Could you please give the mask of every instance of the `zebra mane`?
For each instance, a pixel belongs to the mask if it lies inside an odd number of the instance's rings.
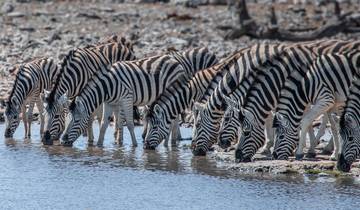
[[[71,104],[70,102],[69,110],[72,111],[76,108],[76,104],[75,100],[72,100]]]
[[[48,97],[45,98],[46,102],[47,102],[49,107],[51,107],[53,104],[55,100],[55,96],[56,90],[60,83],[60,78],[64,72],[64,69],[67,64],[68,64],[68,60],[72,57],[73,57],[75,52],[79,50],[79,48],[75,49],[71,49],[66,56],[62,59],[59,72],[58,78],[51,91]]]
[[[23,71],[24,64],[20,64],[17,68],[18,70],[16,74],[15,81],[8,97],[8,102],[11,103],[11,99],[15,91],[15,89],[18,85],[18,82],[19,78]]]

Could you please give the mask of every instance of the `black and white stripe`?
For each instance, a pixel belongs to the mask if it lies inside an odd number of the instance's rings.
[[[35,103],[40,113],[40,122],[41,126],[40,130],[40,134],[42,134],[44,126],[44,120],[42,116],[43,107],[43,103],[40,99],[40,95],[43,93],[44,89],[50,90],[56,81],[59,69],[53,58],[42,58],[20,65],[18,68],[17,73],[13,87],[6,103],[6,108],[5,112],[6,122],[5,137],[12,137],[20,122],[20,112],[22,112],[22,116],[25,128],[25,137],[31,137],[31,130],[32,114]],[[28,111],[26,111],[26,105],[29,105]]]
[[[93,74],[101,69],[106,69],[107,66],[115,62],[122,60],[132,60],[136,58],[132,50],[128,48],[121,43],[110,42],[94,47],[80,48],[72,50],[66,55],[61,64],[61,73],[55,86],[51,93],[48,93],[46,97],[45,118],[45,134],[43,140],[44,143],[48,144],[52,144],[52,140],[58,140],[65,126],[65,113],[69,104],[68,100],[72,100],[78,94],[91,78]],[[92,144],[93,139],[92,126],[89,126],[88,133],[89,143]]]
[[[237,161],[251,161],[251,159],[255,154],[265,143],[265,135],[264,131],[266,126],[267,135],[269,140],[265,150],[268,154],[270,148],[273,144],[272,121],[272,112],[276,107],[281,90],[283,86],[288,79],[293,80],[297,78],[301,78],[308,70],[308,66],[310,66],[315,58],[325,52],[337,51],[340,47],[344,50],[343,46],[351,46],[348,42],[336,41],[335,43],[331,42],[327,42],[321,43],[321,51],[317,45],[310,46],[299,44],[298,46],[290,47],[284,51],[284,54],[270,61],[262,67],[267,70],[260,73],[256,76],[256,80],[246,94],[245,101],[240,103],[239,114],[232,120],[239,120],[234,124],[239,124],[241,136],[235,153]],[[240,96],[239,102],[243,97],[243,93],[237,93],[237,89],[233,94],[237,98]],[[312,131],[312,141],[315,141],[315,137]]]
[[[360,94],[360,79],[357,77],[353,83],[348,96],[345,108],[343,114],[340,119],[340,134],[342,142],[340,153],[337,164],[338,169],[345,172],[349,172],[352,164],[360,155]]]
[[[123,109],[127,124],[131,135],[133,145],[136,146],[137,144],[134,132],[133,118],[130,112],[132,106],[141,106],[150,104],[156,100],[165,90],[177,81],[188,81],[198,71],[209,67],[213,65],[217,62],[216,56],[205,48],[197,48],[181,53],[174,52],[168,55],[155,56],[131,62],[119,62],[114,64],[111,69],[105,72],[99,72],[88,84],[72,104],[72,109],[71,114],[73,118],[67,128],[66,133],[62,139],[64,144],[72,144],[84,130],[86,126],[84,122],[88,121],[90,115],[101,103],[105,103],[104,113],[103,117],[104,121],[101,126],[98,144],[102,146],[105,131],[109,123],[108,116],[112,109]],[[79,115],[80,112],[87,114]]]
[[[287,159],[292,153],[294,149],[298,146],[296,153],[296,158],[302,158],[303,154],[303,146],[306,139],[305,136],[309,126],[318,116],[328,111],[337,112],[340,108],[344,106],[354,75],[358,74],[360,51],[356,50],[342,54],[335,53],[322,55],[317,58],[306,75],[297,81],[292,81],[295,85],[284,88],[281,95],[274,120],[275,134],[275,145],[273,155],[275,159]],[[338,144],[338,135],[336,126],[332,127],[334,142]],[[331,158],[335,159],[338,153],[339,145],[335,145],[335,150]],[[310,104],[314,104],[311,109],[304,117],[303,115],[306,109]],[[328,118],[333,121],[335,120],[332,117]],[[337,125],[334,121],[332,125]],[[299,138],[299,130],[300,132],[300,141]]]
[[[172,123],[177,119],[179,115],[187,109],[192,109],[194,102],[202,100],[205,93],[210,91],[207,89],[215,89],[216,86],[228,70],[227,66],[234,60],[232,56],[216,65],[198,72],[194,76],[188,83],[177,82],[165,91],[150,107],[146,114],[145,118],[148,123],[147,133],[145,139],[145,143],[144,147],[148,149],[154,149],[165,139],[165,145],[170,134]]]
[[[216,142],[220,125],[220,121],[226,108],[225,97],[237,89],[245,94],[250,86],[254,82],[254,78],[260,69],[256,69],[269,60],[269,59],[282,53],[283,51],[288,45],[284,44],[258,44],[244,49],[237,53],[236,60],[229,67],[229,72],[226,73],[207,101],[200,103],[195,103],[196,114],[193,132],[192,146],[194,155],[205,155],[214,142]]]

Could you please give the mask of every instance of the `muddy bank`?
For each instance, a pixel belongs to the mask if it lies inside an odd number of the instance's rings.
[[[310,175],[318,177],[344,177],[348,176],[355,177],[360,177],[360,162],[355,162],[352,166],[351,171],[348,173],[341,172],[336,169],[336,161],[331,161],[329,155],[323,155],[319,153],[316,158],[312,159],[308,159],[306,158],[302,161],[298,161],[294,160],[294,157],[291,157],[289,161],[275,160],[271,160],[271,158],[258,154],[255,157],[254,161],[249,163],[235,163],[235,156],[234,151],[226,152],[217,150],[212,153],[208,154],[213,158],[221,162],[230,170],[236,171],[237,173],[259,175],[263,174],[270,175]]]

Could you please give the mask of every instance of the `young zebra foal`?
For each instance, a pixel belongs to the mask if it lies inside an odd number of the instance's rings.
[[[55,82],[59,71],[59,69],[53,58],[45,58],[36,59],[28,63],[19,66],[15,81],[7,102],[6,103],[6,108],[5,112],[6,122],[5,137],[10,138],[12,137],[20,122],[20,113],[21,111],[25,129],[25,137],[27,138],[31,136],[31,132],[32,114],[35,103],[39,111],[41,129],[40,127],[40,133],[42,136],[44,125],[44,119],[42,114],[43,108],[43,103],[40,99],[40,94],[42,94],[44,89],[50,90]],[[26,111],[26,105],[29,105],[28,111]]]

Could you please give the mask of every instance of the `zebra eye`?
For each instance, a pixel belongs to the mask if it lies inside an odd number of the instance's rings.
[[[348,141],[351,141],[349,142],[353,141],[353,137],[351,135],[348,139]]]
[[[246,130],[248,131],[244,131],[243,134],[246,138],[247,137],[250,135],[250,131]]]

